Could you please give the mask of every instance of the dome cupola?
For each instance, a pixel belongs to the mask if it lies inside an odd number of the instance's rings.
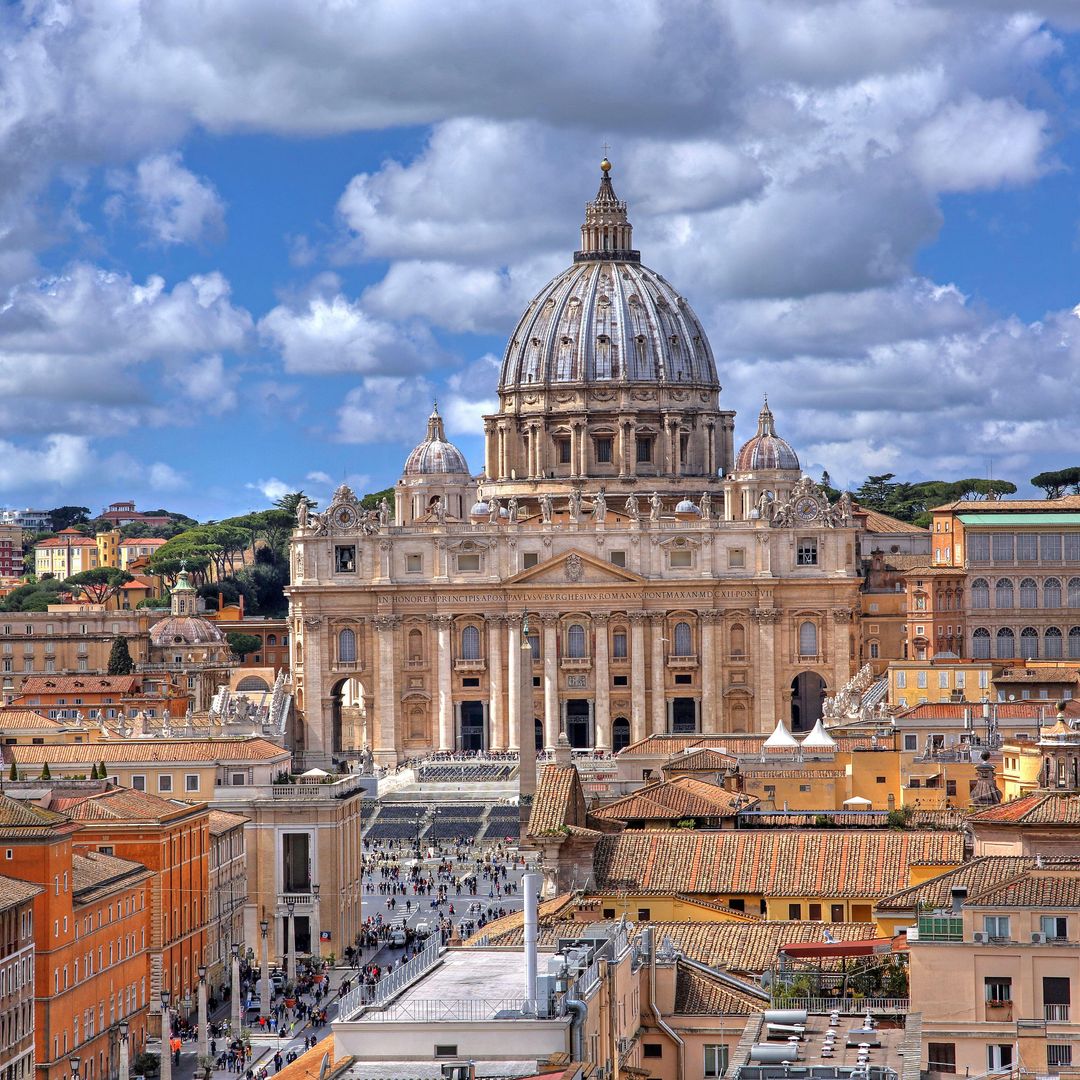
[[[426,438],[412,450],[405,462],[403,476],[417,476],[437,474],[461,474],[468,475],[468,465],[462,452],[446,438],[444,424],[436,403],[428,419]]]
[[[758,418],[758,425],[756,435],[745,443],[739,451],[735,467],[735,472],[752,472],[768,470],[800,471],[800,465],[797,455],[788,442],[776,434],[774,416],[769,407],[766,397]]]

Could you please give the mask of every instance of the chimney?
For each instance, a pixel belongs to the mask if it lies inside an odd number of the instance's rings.
[[[540,874],[529,872],[522,877],[522,886],[524,897],[524,941],[525,963],[525,999],[529,1002],[537,1003],[537,925],[538,921],[537,908],[537,894],[541,881]]]
[[[968,890],[966,886],[954,886],[950,889],[951,907],[952,914],[960,915],[962,906],[968,895]]]

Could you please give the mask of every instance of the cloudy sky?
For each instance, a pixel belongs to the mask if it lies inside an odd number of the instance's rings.
[[[545,0],[541,3],[482,0],[31,0],[0,6],[0,505],[102,504],[126,496],[212,518],[251,509],[300,486],[322,500],[343,477],[363,491],[391,484],[436,395],[475,471],[482,466],[479,416],[491,408],[501,345],[530,296],[569,260],[605,141],[646,263],[675,282],[704,320],[716,354],[726,406],[740,410],[738,438],[748,437],[764,390],[807,469],[850,484],[881,470],[914,479],[992,474],[1022,482],[1038,470],[1080,463],[1080,272],[1080,3],[1069,0],[743,0]]]

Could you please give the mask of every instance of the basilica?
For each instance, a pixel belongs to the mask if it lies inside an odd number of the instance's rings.
[[[857,520],[846,496],[834,504],[806,477],[765,400],[752,436],[735,452],[735,414],[721,407],[717,370],[706,333],[686,299],[634,250],[626,204],[616,197],[605,158],[598,193],[586,206],[580,246],[568,268],[542,287],[521,317],[506,346],[498,387],[499,412],[485,418],[485,463],[478,475],[447,437],[436,406],[424,437],[405,461],[393,505],[366,511],[345,485],[321,514],[301,503],[292,542],[291,659],[299,727],[296,746],[314,763],[369,748],[383,764],[434,751],[508,750],[553,747],[563,732],[573,747],[616,750],[651,733],[770,731],[780,718],[796,730],[808,730],[820,716],[824,693],[845,683],[855,669],[858,590]]]

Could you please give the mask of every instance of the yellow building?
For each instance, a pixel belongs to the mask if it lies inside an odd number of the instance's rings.
[[[102,567],[119,567],[119,548],[121,540],[121,534],[119,529],[114,529],[96,534],[95,539],[98,552],[98,565]]]
[[[952,703],[961,702],[980,703],[990,695],[994,669],[990,661],[961,661],[939,658],[935,660],[896,660],[889,662],[887,671],[889,703],[902,708],[925,703],[940,702]]]
[[[39,579],[47,575],[60,579],[97,567],[99,563],[98,545],[94,539],[84,535],[73,528],[64,529],[54,537],[41,541],[34,547],[35,573]]]

